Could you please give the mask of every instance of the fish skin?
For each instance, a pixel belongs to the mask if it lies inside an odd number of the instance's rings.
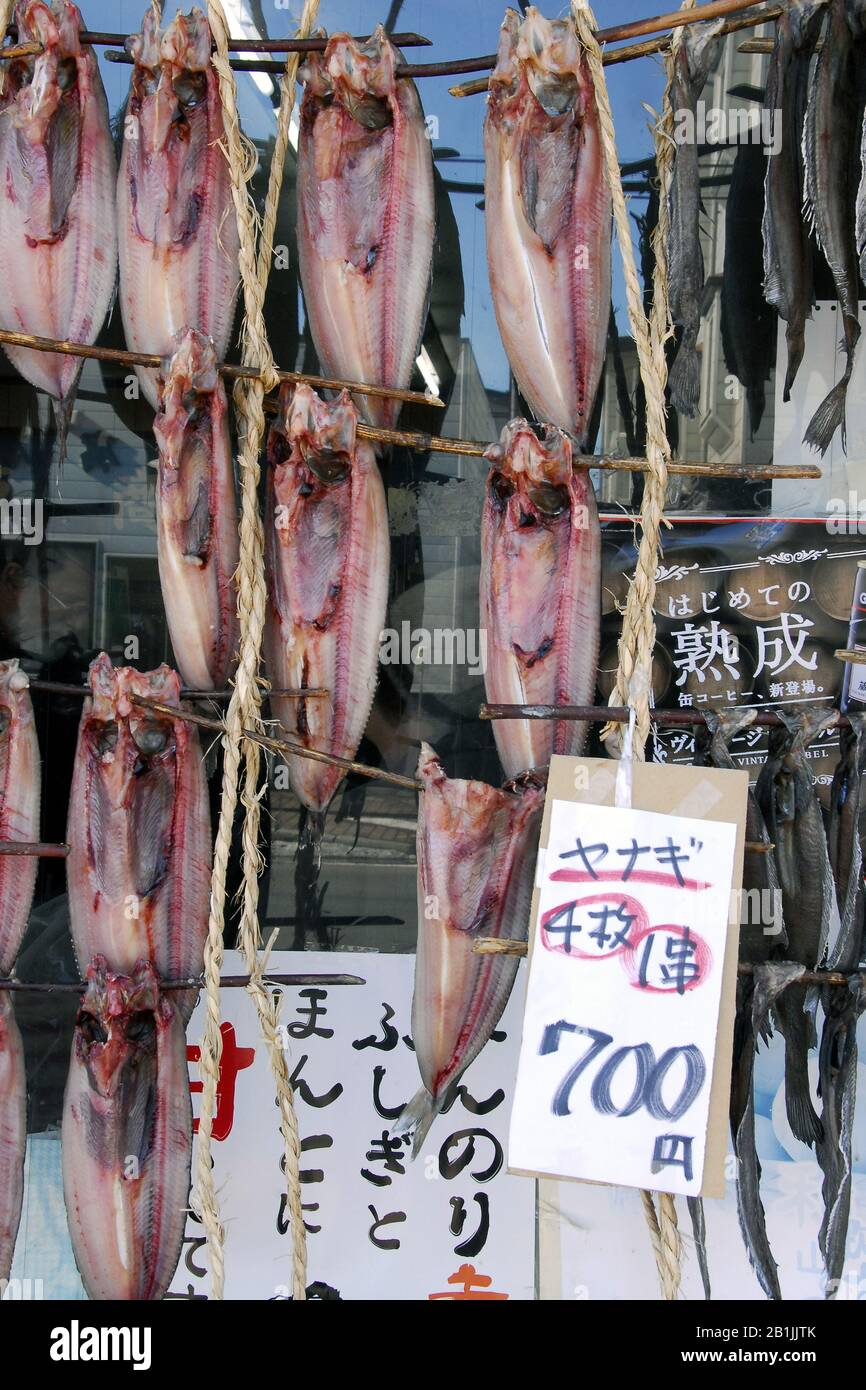
[[[90,665],[91,696],[84,701],[73,773],[67,837],[70,848],[67,869],[71,933],[82,975],[96,955],[105,956],[110,970],[128,975],[140,960],[152,961],[162,980],[200,976],[208,921],[211,869],[210,815],[203,761],[195,728],[185,721],[153,716],[130,702],[133,695],[180,707],[180,679],[165,664],[150,673],[114,667],[104,652]],[[194,1005],[196,990],[180,992],[174,1003],[186,1021]],[[140,748],[135,739],[155,747],[152,753]]]
[[[116,193],[120,267],[119,296],[127,346],[134,351],[170,355],[174,333],[190,327],[212,339],[218,360],[224,359],[232,330],[239,280],[238,262],[239,244],[228,162],[223,151],[225,137],[217,74],[210,62],[211,36],[206,17],[196,6],[188,15],[178,14],[161,35],[152,9],[145,14],[140,32],[127,42],[134,61]],[[143,393],[155,411],[159,404],[157,369],[135,367]]]
[[[673,322],[682,328],[682,338],[669,375],[670,398],[675,409],[691,418],[697,413],[700,384],[700,368],[696,345],[701,321],[701,310],[704,287],[704,264],[700,238],[701,193],[698,145],[693,125],[691,138],[677,144],[671,185],[668,251],[670,308]],[[689,25],[676,53],[673,74],[672,105],[675,112],[696,114],[697,103],[720,50],[720,33],[724,19]]]
[[[175,350],[166,368],[154,430],[160,452],[156,493],[158,556],[161,587],[172,646],[184,684],[195,690],[224,689],[234,671],[240,637],[234,576],[239,562],[239,535],[227,398],[217,367],[214,343],[192,328],[174,335]]]
[[[850,711],[848,725],[840,731],[841,752],[831,787],[830,814],[827,832],[828,848],[841,924],[839,934],[828,957],[828,968],[846,973],[856,968],[863,955],[864,933],[864,905],[863,850],[859,825],[864,821],[863,779],[866,768],[866,715]]]
[[[821,809],[815,794],[805,749],[823,729],[831,726],[838,717],[835,711],[817,708],[799,717],[781,713],[787,727],[783,733],[771,735],[770,749],[756,786],[756,796],[772,842],[781,891],[789,960],[815,969],[824,957],[829,938],[838,931],[838,916]],[[801,993],[789,989],[779,996],[774,1011],[785,1040],[785,1090],[788,1119],[795,1136],[811,1145],[821,1138],[821,1123],[814,1109],[809,1086],[807,1063],[809,1048],[814,1045],[814,1020]]]
[[[540,441],[526,420],[514,420],[503,428],[500,444],[491,446],[484,455],[491,464],[482,512],[480,590],[481,628],[487,632],[486,697],[490,703],[552,703],[591,704],[595,689],[600,627],[601,541],[595,495],[588,470],[573,468],[571,442],[558,428],[545,427]],[[549,766],[551,754],[580,755],[588,726],[572,721],[494,721],[497,748],[507,778]]]
[[[702,1198],[688,1196],[687,1201],[687,1206],[691,1221],[694,1242],[705,1300],[711,1300],[712,1296],[706,1242],[706,1229],[704,1205]]]
[[[860,158],[861,173],[856,202],[855,224],[856,242],[861,279],[866,283],[866,115],[864,115],[861,133]]]
[[[23,1176],[26,1142],[26,1075],[22,1042],[15,1018],[9,993],[3,991],[0,995],[0,1287],[9,1278],[20,1219],[23,1195]]]
[[[761,245],[761,214],[767,159],[760,145],[740,144],[734,160],[725,211],[725,246],[721,303],[721,324],[724,358],[728,371],[737,377],[746,392],[751,440],[758,430],[766,408],[766,384],[776,360],[776,317],[762,294],[763,256]]]
[[[39,41],[45,50],[34,59],[11,64],[5,93],[0,100],[0,265],[4,289],[0,322],[5,329],[93,344],[102,328],[114,291],[117,265],[117,235],[114,211],[115,162],[106,97],[93,49],[78,42],[83,22],[77,7],[68,0],[19,0],[13,15],[20,41]],[[7,356],[24,378],[54,399],[60,437],[61,460],[82,362],[80,358],[3,345]],[[76,81],[67,82],[71,64],[75,66]],[[28,83],[28,64],[34,62],[34,78]]]
[[[74,1034],[62,1119],[62,1169],[67,1218],[76,1262],[89,1297],[98,1300],[159,1300],[168,1289],[180,1256],[188,1206],[192,1141],[192,1115],[184,1028],[179,1012],[167,994],[160,994],[157,976],[148,961],[139,962],[130,976],[112,973],[101,955],[91,964]]]
[[[754,975],[739,975],[737,979],[729,1118],[737,1170],[737,1206],[740,1229],[749,1260],[764,1294],[772,1300],[781,1299],[777,1265],[770,1247],[760,1189],[761,1169],[755,1142],[754,1068],[758,1039],[764,1033],[769,1004],[756,1016],[756,984]],[[710,758],[714,766],[725,770],[737,767],[729,750],[732,737],[753,723],[756,711],[742,708],[707,713],[707,722],[711,730]],[[773,927],[783,927],[780,933],[770,935],[751,921],[751,911],[741,912],[739,959],[760,968],[774,949],[784,948],[786,941],[783,924],[774,919]],[[775,893],[779,887],[773,854],[745,854],[743,873],[743,907],[750,901],[748,894],[756,890],[762,902],[764,892]],[[770,844],[769,834],[753,791],[748,789],[745,840]]]
[[[611,292],[611,207],[592,83],[570,20],[548,21],[531,5],[523,19],[510,8],[503,22],[484,126],[485,186],[488,271],[498,326],[518,387],[536,417],[574,435],[581,450],[587,448],[590,422],[605,360]]]
[[[0,662],[0,841],[38,842],[40,827],[41,765],[27,675],[21,670],[17,659]],[[11,974],[28,922],[39,862],[35,856],[0,856],[0,976]]]
[[[510,955],[473,955],[472,945],[480,936],[523,941],[527,939],[536,852],[544,798],[543,790],[529,783],[499,790],[480,782],[448,779],[432,747],[422,742],[417,772],[425,787],[420,796],[417,838],[419,924],[412,1015],[412,1035],[423,1085],[394,1124],[395,1135],[414,1129],[413,1156],[418,1155],[430,1126],[460,1078],[488,1041],[507,1003],[517,974],[518,958]]]
[[[823,45],[817,57],[810,87],[803,136],[803,158],[805,171],[804,208],[833,278],[842,319],[846,367],[841,377],[817,409],[804,435],[804,442],[823,455],[840,428],[843,449],[847,448],[845,412],[847,389],[853,369],[855,350],[861,331],[858,313],[859,278],[856,251],[855,212],[856,190],[854,186],[855,146],[860,131],[855,129],[854,114],[858,106],[857,56],[844,0],[830,0],[823,30]]]
[[[372,448],[356,437],[357,413],[346,391],[334,402],[323,401],[306,384],[281,390],[279,415],[269,435],[265,544],[268,590],[263,647],[269,676],[274,688],[325,687],[329,698],[306,700],[271,696],[273,710],[291,741],[351,760],[355,755],[369,717],[377,683],[379,644],[387,613],[390,547],[385,492]],[[292,788],[311,813],[323,816],[344,774],[341,769],[300,757],[286,756]]]
[[[848,989],[826,987],[822,992],[824,1018],[819,1051],[819,1085],[822,1102],[822,1137],[815,1148],[823,1175],[822,1190],[824,1213],[819,1234],[819,1247],[824,1258],[826,1277],[826,1298],[835,1298],[844,1267],[850,1207],[852,1175],[852,1149],[858,1056],[857,1024],[866,1004],[866,994],[860,974],[849,976]]]
[[[773,142],[779,134],[780,149],[768,159],[765,181],[762,229],[765,298],[786,324],[787,366],[782,399],[787,402],[805,351],[805,326],[814,302],[812,251],[808,227],[803,217],[804,177],[802,146],[810,67],[827,0],[791,0],[778,19],[774,48],[768,72],[765,107],[773,115]],[[779,118],[780,132],[774,127]]]
[[[300,276],[311,333],[324,375],[404,389],[409,386],[425,328],[429,300],[435,227],[432,149],[417,89],[410,79],[395,77],[395,67],[403,60],[380,24],[367,42],[358,44],[345,33],[332,34],[323,54],[310,54],[298,74],[306,84],[300,110],[297,175],[297,233]],[[402,405],[399,400],[357,395],[354,402],[367,421],[380,427],[394,428]]]

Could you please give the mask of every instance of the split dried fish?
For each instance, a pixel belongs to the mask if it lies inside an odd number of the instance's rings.
[[[234,671],[240,636],[234,578],[239,559],[239,535],[227,398],[218,370],[213,342],[191,328],[175,334],[173,354],[166,367],[154,430],[159,447],[158,481],[156,490],[158,555],[161,588],[172,645],[183,682],[194,690],[224,689]]]
[[[0,662],[0,841],[35,842],[39,840],[41,771],[39,750],[29,690],[29,681],[16,659]],[[0,857],[0,974],[7,977],[11,973],[28,923],[39,861],[35,856],[8,855]]]
[[[432,1123],[463,1074],[488,1041],[508,1001],[517,972],[517,956],[472,954],[473,942],[480,936],[522,941],[527,939],[535,860],[544,798],[542,790],[528,782],[498,790],[478,781],[449,780],[431,746],[422,744],[417,773],[425,787],[421,793],[417,835],[418,885],[418,937],[412,1017],[413,1039],[423,1086],[405,1108],[394,1127],[395,1134],[414,1131],[413,1152],[416,1156]]]
[[[571,442],[558,428],[546,427],[540,440],[525,420],[514,420],[503,429],[500,444],[491,446],[485,456],[491,464],[482,517],[480,589],[481,626],[487,633],[486,697],[492,703],[542,704],[551,703],[591,704],[595,689],[600,623],[601,541],[595,496],[588,470],[573,468]],[[582,750],[587,726],[573,721],[495,720],[494,733],[505,775],[513,778],[532,769],[546,769],[552,754],[578,755]]]
[[[160,1300],[171,1282],[180,1254],[187,1215],[192,1141],[192,1116],[184,1028],[179,1011],[166,994],[161,994],[156,974],[148,962],[140,961],[130,976],[112,973],[101,955],[88,968],[86,989],[77,1019],[66,1088],[62,1126],[62,1166],[67,1218],[76,1261],[89,1298],[100,1300]]]
[[[510,8],[503,21],[484,128],[486,228],[489,277],[498,326],[518,386],[536,418],[573,434],[582,450],[588,447],[591,417],[605,359],[611,288],[611,202],[605,174],[598,115],[591,79],[571,20],[548,21],[531,5],[523,18]]]
[[[0,109],[0,274],[4,283],[0,325],[8,330],[93,344],[102,328],[114,291],[117,266],[117,237],[114,207],[115,165],[107,102],[94,50],[80,42],[83,18],[71,0],[17,0],[13,18],[20,42],[40,42],[43,50],[34,57],[11,62]],[[82,362],[80,358],[5,345],[6,353],[22,377],[54,398],[62,459]]]
[[[323,53],[310,54],[298,74],[306,84],[300,111],[297,182],[299,268],[310,329],[323,372],[329,376],[404,389],[409,386],[427,320],[435,225],[432,149],[417,89],[411,80],[395,75],[402,56],[380,24],[367,42],[359,43],[345,33],[332,34]],[[393,429],[400,411],[399,400],[357,396],[357,407],[371,424]]]
[[[135,63],[123,129],[123,143],[117,192],[120,263],[120,302],[127,344],[132,351],[170,355],[175,333],[190,328],[212,339],[217,359],[224,359],[231,332],[239,279],[238,264],[239,240],[233,203],[217,74],[210,61],[212,41],[207,18],[195,7],[188,15],[178,14],[161,34],[152,8],[145,13],[140,32],[126,43]],[[155,410],[159,407],[157,370],[136,367],[144,395]]]
[[[23,1195],[23,1176],[26,1142],[26,1077],[22,1042],[12,1008],[10,994],[0,992],[0,1288],[9,1277],[20,1219]]]

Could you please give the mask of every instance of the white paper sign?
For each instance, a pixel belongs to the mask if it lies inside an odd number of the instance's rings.
[[[408,1140],[390,1138],[394,1117],[421,1084],[410,1042],[414,956],[371,953],[275,952],[268,962],[272,973],[347,973],[363,977],[364,985],[283,987],[281,1019],[302,1144],[302,1192],[308,1231],[308,1281],[335,1288],[343,1299],[531,1299],[535,1292],[535,1182],[506,1173],[505,1154],[509,1105],[517,1063],[524,969],[495,1035],[462,1079],[465,1087],[448,1113],[436,1118],[419,1157],[412,1162]],[[280,1165],[283,1152],[271,1072],[254,1005],[243,989],[231,988],[222,993],[224,1053],[213,1147],[215,1178],[224,1226],[227,1299],[286,1298],[291,1291],[291,1250]],[[211,1283],[201,1226],[190,1216],[181,1260],[168,1297],[206,1298]],[[188,1028],[191,1062],[204,1024],[200,1001]],[[244,973],[241,957],[227,953],[225,974]]]
[[[554,800],[538,902],[518,1076],[509,1139],[509,1166],[513,1169],[695,1195],[701,1190],[732,883],[736,825]]]

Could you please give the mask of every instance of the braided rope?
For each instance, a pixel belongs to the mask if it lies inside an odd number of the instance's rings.
[[[656,258],[653,307],[649,322],[644,312],[620,170],[612,113],[604,73],[601,50],[595,35],[596,23],[587,0],[571,0],[571,14],[583,48],[595,92],[606,171],[623,268],[629,320],[636,347],[647,408],[647,464],[640,520],[641,531],[635,576],[629,589],[618,651],[618,671],[609,703],[634,707],[636,718],[632,754],[639,759],[645,758],[645,743],[649,734],[652,661],[656,633],[653,609],[670,448],[667,440],[665,394],[666,374],[665,343],[671,331],[667,286],[668,193],[672,166],[672,118],[670,73],[656,139],[661,210],[654,240]],[[660,1194],[657,1214],[650,1193],[643,1192],[642,1201],[664,1299],[675,1299],[681,1282],[679,1235],[674,1202],[667,1194]],[[621,748],[620,726],[606,726],[603,737]]]
[[[213,1298],[222,1298],[224,1290],[224,1232],[220,1222],[213,1176],[211,1147],[221,1051],[220,992],[227,869],[240,782],[242,729],[261,727],[259,667],[266,601],[263,530],[258,508],[259,458],[265,427],[263,396],[277,385],[278,379],[265,328],[263,309],[271,253],[258,246],[259,223],[248,186],[257,163],[256,151],[240,130],[234,74],[229,64],[229,29],[220,0],[208,0],[207,11],[215,48],[212,60],[218,79],[224,127],[223,149],[230,169],[233,200],[240,239],[239,264],[245,313],[242,334],[243,363],[259,371],[258,380],[239,382],[234,394],[239,426],[241,495],[240,556],[236,577],[242,636],[235,686],[225,719],[223,786],[213,865],[208,936],[205,951],[205,1030],[201,1047],[202,1096],[199,1126],[195,1204],[206,1233],[211,1263]],[[303,1301],[306,1287],[306,1245],[299,1180],[300,1145],[289,1077],[278,1029],[278,1002],[264,985],[259,957],[258,880],[262,862],[259,848],[261,755],[258,746],[246,739],[243,750],[244,782],[241,800],[244,809],[242,910],[239,934],[250,977],[248,989],[254,999],[275,1080],[284,1143],[287,1192],[292,1234],[293,1297]],[[270,169],[267,209],[273,234],[294,93],[297,55],[289,56],[280,108],[275,156]],[[319,0],[306,0],[300,32],[305,37],[314,24]]]

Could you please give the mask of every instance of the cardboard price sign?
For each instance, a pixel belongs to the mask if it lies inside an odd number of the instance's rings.
[[[633,805],[629,810],[562,797],[556,790],[565,779],[588,782],[592,760],[557,759],[556,784],[549,788],[533,909],[530,974],[509,1146],[509,1167],[517,1170],[694,1195],[723,1190],[724,1138],[708,1163],[710,1128],[726,1122],[738,926],[734,887],[740,883],[747,774],[635,765]],[[658,789],[673,776],[680,813],[641,809],[648,803],[665,806]],[[714,1078],[718,1072],[724,1085],[714,1105]]]

